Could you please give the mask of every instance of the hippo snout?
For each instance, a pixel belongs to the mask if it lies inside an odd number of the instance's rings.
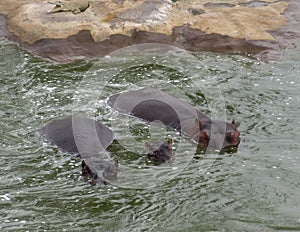
[[[204,121],[200,122],[199,120],[199,125],[200,131],[198,134],[198,140],[196,140],[200,146],[201,147],[211,147],[220,150],[226,149],[232,147],[237,147],[241,141],[240,137],[240,133],[237,128],[237,126],[234,120],[230,123],[222,121],[214,120],[210,120],[212,121]]]

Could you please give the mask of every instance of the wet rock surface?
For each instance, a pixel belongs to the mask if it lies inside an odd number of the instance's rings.
[[[149,0],[144,1],[138,0],[110,0],[106,1],[96,0],[92,1],[78,0],[63,1],[69,3],[76,3],[77,8],[81,4],[90,6],[83,11],[77,12],[71,11],[50,13],[54,6],[52,2],[41,0],[34,1],[30,0],[2,0],[0,4],[1,28],[5,26],[6,33],[1,31],[1,36],[16,41],[23,47],[38,56],[60,62],[70,62],[81,59],[88,59],[105,55],[117,49],[130,45],[140,43],[160,43],[174,45],[192,51],[206,51],[249,54],[264,61],[276,60],[280,57],[283,48],[291,44],[292,40],[299,37],[299,3],[295,1],[277,1],[273,0],[257,1],[242,0],[218,1],[199,1],[193,0],[189,1]]]

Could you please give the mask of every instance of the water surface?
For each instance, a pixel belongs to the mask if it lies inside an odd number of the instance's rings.
[[[162,55],[128,54],[118,56],[114,54],[105,58],[63,65],[41,60],[26,53],[13,44],[1,40],[0,47],[1,142],[0,161],[0,227],[1,231],[134,231],[300,231],[300,160],[299,156],[300,132],[300,92],[300,54],[299,45],[286,51],[280,62],[265,64],[244,56],[201,53],[193,55],[178,51]],[[113,111],[106,105],[106,98],[113,93],[149,85],[162,89],[188,101],[210,116],[229,120],[233,118],[238,122],[242,140],[237,152],[224,154],[205,163],[208,154],[195,153],[195,146],[175,133],[151,126]],[[74,158],[43,141],[38,131],[46,122],[74,114],[78,114],[96,118],[111,127],[116,134],[117,141],[110,149],[114,159],[120,160],[121,166],[117,187],[109,186],[90,186],[80,175],[80,159]],[[143,140],[161,138],[174,136],[177,155],[175,163],[161,167],[150,164],[141,157]]]

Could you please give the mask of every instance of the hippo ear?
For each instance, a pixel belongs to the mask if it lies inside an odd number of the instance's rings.
[[[81,164],[82,168],[85,168],[83,167],[87,166],[84,160],[83,159]]]
[[[82,175],[91,175],[91,173],[92,173],[90,169],[84,160],[83,160],[81,165],[82,167]]]
[[[172,151],[172,148],[173,140],[171,137],[168,141],[168,150],[171,151]]]
[[[235,121],[235,119],[233,119],[231,123],[235,128],[236,129],[237,129],[237,125]]]

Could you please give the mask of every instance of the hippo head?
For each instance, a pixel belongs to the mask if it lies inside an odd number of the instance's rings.
[[[203,120],[201,121],[197,119],[198,127],[201,133],[197,132],[198,136],[197,140],[199,144],[202,147],[210,147],[221,150],[238,146],[240,142],[240,133],[237,129],[237,128],[236,124],[234,120],[230,123],[224,122],[226,121],[210,120]]]
[[[149,143],[145,142],[145,146],[148,150],[147,157],[151,160],[155,162],[162,163],[172,159],[175,155],[173,150],[172,149],[172,145],[173,141],[174,140],[170,139],[168,141],[163,143],[159,142],[151,145]]]
[[[90,183],[93,185],[95,185],[99,180],[100,179],[100,181],[105,184],[109,184],[110,182],[116,178],[118,170],[119,164],[118,166],[118,162],[112,163],[110,163],[106,161],[101,161],[101,166],[102,166],[100,170],[102,170],[102,177],[100,178],[99,179],[97,172],[95,171],[87,165],[87,163],[83,160],[81,165],[82,167],[82,175],[90,179],[89,182]]]
[[[240,133],[237,128],[237,126],[235,122],[235,120],[234,120],[230,123],[226,123],[226,134],[223,145],[223,149],[229,147],[237,147],[239,144],[241,139],[240,138]]]

